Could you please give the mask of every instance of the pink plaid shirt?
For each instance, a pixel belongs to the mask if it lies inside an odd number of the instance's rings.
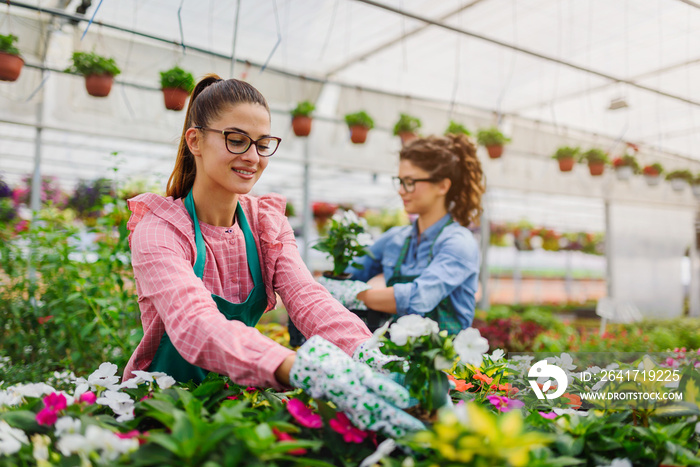
[[[274,375],[275,369],[293,352],[239,321],[229,321],[218,310],[210,294],[216,294],[234,303],[243,303],[254,286],[247,265],[244,236],[237,222],[230,229],[200,223],[206,247],[206,264],[203,281],[196,277],[192,267],[197,257],[193,224],[181,200],[146,193],[127,201],[132,214],[128,224],[133,265],[144,336],[126,366],[124,380],[131,378],[134,370],[148,370],[165,330],[182,357],[194,365],[228,376],[240,385],[281,388]],[[315,281],[300,257],[291,227],[284,215],[285,200],[281,195],[271,194],[259,197],[240,195],[239,200],[255,238],[268,300],[267,311],[275,307],[277,291],[300,331],[306,336],[320,335],[351,355],[360,343],[371,337],[371,333],[357,316],[349,312]]]

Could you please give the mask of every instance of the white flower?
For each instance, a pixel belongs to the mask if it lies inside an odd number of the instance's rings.
[[[134,402],[128,394],[110,390],[106,390],[102,396],[96,400],[97,404],[109,406],[117,417],[117,421],[127,421],[133,419],[134,413]]]
[[[493,362],[497,362],[503,358],[505,354],[504,350],[500,349],[495,349],[497,350],[494,350],[490,357]]]
[[[361,463],[359,467],[370,467],[374,465],[379,463],[383,458],[387,457],[395,450],[396,446],[396,442],[392,439],[388,438],[377,446],[377,448],[374,453],[364,459]]]
[[[80,377],[75,380],[76,388],[74,392],[74,398],[79,399],[81,395],[87,392],[90,388],[90,386],[85,378]]]
[[[68,434],[61,437],[56,444],[56,448],[65,456],[69,456],[73,454],[89,454],[94,449],[86,441],[85,436],[75,433],[77,434]]]
[[[453,344],[455,350],[464,364],[470,364],[479,367],[483,361],[483,355],[487,352],[489,347],[487,339],[483,338],[478,330],[470,327],[461,331],[454,339]]]
[[[413,467],[415,466],[415,462],[413,458],[409,456],[404,459],[401,464],[401,467]]]
[[[9,390],[0,391],[0,407],[4,406],[8,406],[10,407],[18,405],[22,402],[22,397],[18,394]]]
[[[389,327],[393,323],[389,320],[374,332],[372,337],[363,344],[363,349],[368,350],[379,347],[379,339],[385,334]]]
[[[99,368],[88,377],[88,382],[93,390],[106,389],[113,390],[118,389],[118,384],[120,377],[116,375],[118,369],[117,365],[107,362],[103,362]]]
[[[597,383],[593,385],[591,389],[594,391],[598,391],[604,386],[607,381],[603,379],[602,379],[597,382]]]
[[[391,325],[389,329],[391,341],[398,345],[404,345],[408,342],[409,338],[417,338],[425,335],[436,334],[440,331],[437,323],[429,318],[425,318],[419,315],[412,314],[400,317],[395,323]]]
[[[134,377],[121,383],[119,387],[122,388],[137,388],[139,384],[146,383],[150,383],[162,377],[167,376],[165,372],[150,372],[137,370],[133,370]]]
[[[68,416],[59,418],[56,422],[54,427],[56,436],[62,436],[66,434],[76,434],[80,432],[81,426],[81,420],[72,418]]]
[[[356,213],[352,210],[348,210],[346,211],[345,211],[343,220],[345,225],[358,224],[359,224],[360,220]]]
[[[554,407],[552,410],[558,415],[562,415],[566,414],[573,415],[586,416],[588,415],[588,411],[577,411],[573,409],[569,409],[569,408],[565,409]]]
[[[695,431],[699,436],[700,434],[700,422],[697,422],[695,427]]]
[[[611,463],[609,467],[633,467],[633,465],[629,459],[625,458],[615,458]]]
[[[356,241],[358,245],[366,247],[372,245],[373,241],[372,235],[368,233],[359,233],[358,235],[357,233]]]
[[[553,363],[561,368],[567,372],[567,373],[576,369],[576,365],[573,364],[573,360],[571,356],[567,353],[562,353],[560,357],[553,357]]]
[[[168,375],[164,375],[156,377],[156,382],[158,385],[160,389],[167,389],[176,384],[176,380],[172,377]]]
[[[33,456],[35,460],[40,461],[48,461],[49,452],[48,448],[51,443],[50,437],[45,435],[36,434],[31,437],[31,439],[33,446]]]
[[[127,439],[121,439],[113,432],[95,425],[90,425],[86,430],[85,439],[93,448],[102,450],[101,459],[105,463],[116,459],[122,454],[138,449],[138,440],[133,438]]]
[[[436,370],[443,370],[450,369],[452,366],[452,362],[449,361],[441,355],[437,355],[435,358],[434,362],[434,366]]]
[[[22,444],[28,444],[29,441],[26,435],[22,430],[11,427],[8,423],[3,420],[0,420],[0,455],[11,455],[20,450]]]

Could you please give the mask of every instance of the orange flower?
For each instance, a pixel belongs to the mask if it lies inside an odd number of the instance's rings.
[[[458,392],[463,392],[475,386],[471,383],[466,383],[466,381],[457,379],[453,376],[452,375],[448,375],[448,379],[454,382],[456,386],[455,390],[460,391]]]
[[[481,381],[489,385],[492,383],[493,380],[494,379],[483,374],[479,371],[473,375],[473,379],[475,379],[479,381]]]
[[[581,400],[580,396],[574,394],[568,393],[564,393],[561,397],[569,400],[570,401],[566,403],[571,407],[569,408],[577,409],[581,407]]]
[[[505,394],[513,395],[519,392],[519,389],[515,387],[512,387],[511,383],[503,383],[505,384],[494,385],[490,388],[495,389],[499,391],[504,391],[507,393]]]

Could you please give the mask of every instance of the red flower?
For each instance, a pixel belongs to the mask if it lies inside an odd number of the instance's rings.
[[[581,407],[582,401],[581,403],[581,398],[577,395],[568,393],[564,393],[561,397],[569,400],[570,401],[566,404],[571,407],[569,408],[577,409]]]
[[[454,382],[456,386],[455,390],[460,392],[464,392],[473,387],[475,386],[471,383],[468,383],[464,380],[460,380],[451,375],[448,375],[448,379]]]
[[[115,433],[118,438],[125,439],[138,438],[139,445],[146,444],[146,437],[148,436],[148,432],[142,433],[137,430],[133,430],[126,433],[118,433],[120,432]]]
[[[54,392],[43,398],[43,402],[46,408],[55,411],[59,411],[65,409],[67,405],[66,397],[62,394],[59,394]]]
[[[44,324],[53,318],[53,315],[48,315],[50,316],[38,317],[37,320],[40,325],[42,325]]]
[[[277,428],[272,428],[273,433],[276,437],[278,441],[290,441],[292,442],[297,440],[294,438],[288,433],[279,431]],[[307,452],[307,450],[302,448],[294,448],[296,449],[289,450],[288,453],[294,455],[305,455]]]
[[[659,171],[655,168],[652,166],[645,166],[643,169],[643,173],[646,175],[656,176],[659,175]]]
[[[287,410],[300,425],[310,428],[322,428],[322,420],[320,415],[315,413],[300,400],[295,398],[290,400],[287,404]]]
[[[342,435],[345,442],[348,443],[361,443],[368,435],[367,431],[360,430],[354,426],[352,424],[345,414],[341,412],[337,412],[336,417],[328,422],[333,430]]]
[[[55,424],[57,420],[57,411],[47,408],[45,408],[38,412],[36,416],[36,420],[39,425],[44,425],[51,426]]]

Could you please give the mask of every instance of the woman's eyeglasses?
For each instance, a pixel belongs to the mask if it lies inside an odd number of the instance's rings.
[[[244,154],[254,143],[258,155],[262,157],[269,157],[273,155],[278,148],[281,141],[279,137],[266,136],[254,141],[248,136],[239,132],[231,130],[219,130],[207,128],[199,126],[195,126],[195,128],[204,131],[209,131],[219,133],[224,136],[227,150],[233,154]]]
[[[415,188],[415,183],[420,182],[436,182],[440,180],[439,178],[435,178],[433,177],[429,178],[415,179],[409,177],[401,178],[396,176],[392,178],[394,186],[397,191],[402,187],[408,193],[414,192]]]

